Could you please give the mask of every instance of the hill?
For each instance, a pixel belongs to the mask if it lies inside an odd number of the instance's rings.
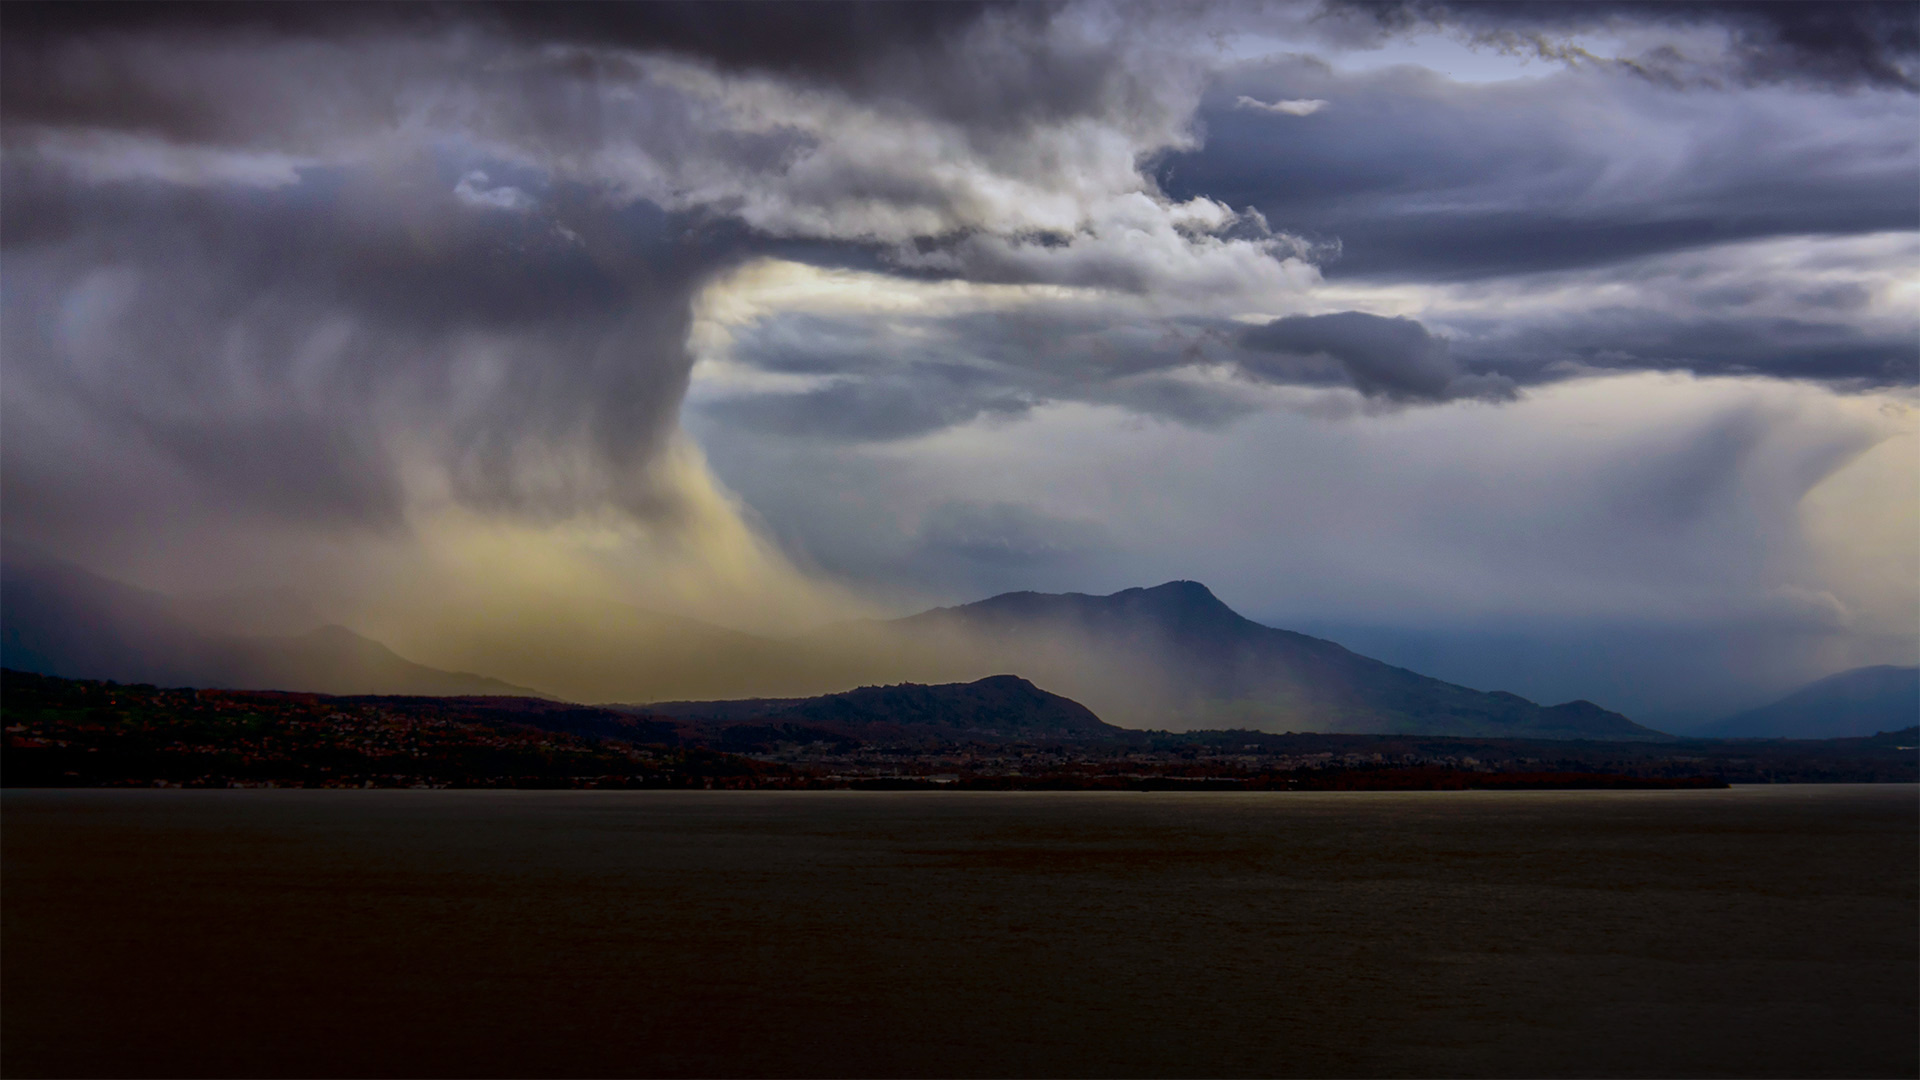
[[[1869,735],[1910,727],[1920,716],[1920,667],[1881,665],[1853,669],[1817,680],[1768,705],[1731,716],[1702,728],[1697,734],[1709,737],[1740,737],[1826,739]]]
[[[749,738],[785,735],[788,742],[809,733],[866,743],[1047,742],[1121,742],[1136,734],[1105,723],[1079,703],[1041,689],[1015,675],[998,675],[963,684],[867,686],[852,691],[803,699],[753,699],[736,701],[655,703],[643,707],[652,714],[686,721],[690,727],[717,735],[730,745]]]

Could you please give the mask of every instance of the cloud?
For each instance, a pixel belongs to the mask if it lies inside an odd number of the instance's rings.
[[[1258,357],[1241,363],[1258,375],[1283,377],[1289,373],[1289,361],[1325,358],[1337,363],[1360,393],[1397,402],[1432,402],[1466,398],[1500,401],[1513,399],[1518,393],[1512,380],[1502,375],[1474,374],[1463,370],[1450,354],[1448,341],[1431,335],[1418,321],[1405,318],[1386,318],[1355,311],[1324,315],[1284,317],[1243,332],[1240,342]]]
[[[1331,103],[1323,99],[1299,99],[1264,102],[1245,95],[1240,95],[1235,100],[1233,107],[1301,117],[1312,115]]]
[[[809,20],[842,23],[842,35],[773,33],[793,9],[685,7],[624,14],[491,9],[355,15],[334,26],[300,8],[274,14],[176,9],[112,17],[34,10],[9,31],[6,106],[10,295],[58,305],[105,261],[134,277],[134,300],[76,395],[166,442],[156,405],[194,389],[206,420],[244,394],[268,398],[290,378],[302,335],[344,325],[340,343],[300,355],[308,395],[261,404],[335,432],[285,456],[309,462],[337,444],[398,471],[394,439],[433,459],[458,497],[558,513],[619,491],[669,426],[685,376],[686,307],[709,271],[760,240],[704,224],[718,214],[765,233],[891,247],[966,232],[980,241],[1062,227],[1071,258],[1030,261],[1010,242],[997,259],[1001,275],[1135,281],[1140,289],[1182,277],[1186,262],[1226,255],[1222,276],[1271,264],[1269,242],[1216,238],[1235,216],[1202,200],[1176,205],[1157,197],[1135,165],[1142,152],[1183,138],[1192,80],[1137,77],[1083,29],[1045,12],[952,6],[889,13],[854,5],[809,12]],[[19,364],[56,393],[69,344],[16,305]],[[122,392],[103,373],[150,353]],[[290,415],[268,415],[260,432],[302,430]],[[515,213],[461,220],[447,206]],[[242,184],[279,192],[254,198],[232,189]],[[949,273],[988,258],[954,256]],[[979,86],[1005,92],[989,109]],[[196,326],[166,315],[195,310]],[[854,55],[860,76],[839,78]]]
[[[252,168],[285,182],[289,166],[369,164],[424,141],[467,158],[456,193],[467,205],[524,208],[527,183],[481,185],[466,178],[510,163],[546,182],[571,181],[604,196],[730,220],[767,236],[866,245],[906,270],[1005,280],[1112,283],[1131,288],[1272,288],[1288,276],[1272,265],[1307,250],[1248,216],[1204,198],[1166,199],[1139,166],[1144,159],[1197,141],[1191,118],[1207,67],[1188,39],[1143,10],[1116,24],[1097,6],[931,5],[927,12],[884,14],[865,5],[699,7],[667,4],[627,15],[505,6],[352,16],[330,25],[299,8],[283,16],[189,12],[110,19],[37,13],[10,43],[4,73],[8,142],[54,161],[54,144],[111,142],[120,152],[84,154],[96,177],[168,179],[185,157],[217,163],[243,149]],[[799,19],[808,33],[774,33]]]
[[[1920,380],[1920,320],[1912,306],[1905,269],[1920,252],[1920,238],[1909,232],[1847,237],[1797,237],[1714,245],[1681,254],[1637,258],[1602,267],[1406,289],[1403,285],[1348,290],[1350,301],[1389,311],[1417,309],[1426,322],[1446,328],[1454,357],[1474,370],[1498,371],[1524,383],[1604,370],[1654,369],[1822,380],[1850,389],[1909,386]]]
[[[1296,55],[1246,63],[1228,71],[1205,93],[1199,116],[1208,134],[1202,147],[1172,151],[1156,162],[1156,174],[1171,198],[1202,194],[1233,207],[1257,209],[1275,232],[1338,244],[1339,258],[1321,260],[1329,279],[1459,280],[1591,266],[1745,239],[1809,235],[1856,235],[1913,228],[1911,178],[1920,167],[1920,97],[1872,89],[1841,95],[1782,86],[1737,92],[1687,93],[1602,71],[1557,72],[1541,77],[1466,86],[1411,66],[1348,74]],[[1314,98],[1339,100],[1341,125],[1295,124],[1277,141],[1267,116],[1236,104],[1243,96],[1259,100]]]
[[[621,13],[500,8],[356,10],[331,21],[310,8],[9,12],[0,111],[4,180],[4,506],[9,534],[47,542],[103,569],[162,585],[252,572],[273,582],[299,564],[318,588],[379,600],[348,563],[370,551],[426,581],[450,559],[481,581],[512,578],[499,560],[574,566],[598,545],[649,555],[674,580],[700,580],[698,549],[730,567],[705,602],[730,588],[820,598],[776,552],[722,560],[722,549],[753,547],[754,518],[675,454],[694,302],[712,280],[764,251],[787,251],[910,272],[1145,293],[1258,295],[1313,280],[1286,240],[1211,199],[1166,199],[1139,164],[1167,146],[1187,145],[1204,64],[1139,26],[1117,36],[1082,9],[955,7],[887,11],[855,5],[809,11],[844,35],[776,31],[798,9],[690,6]],[[1037,396],[968,362],[917,364],[909,377],[836,380],[799,396],[732,403],[737,422],[820,437],[896,438],[1026,408]],[[481,541],[488,534],[520,537],[522,550]],[[613,594],[645,592],[635,572]]]
[[[507,211],[523,211],[531,209],[536,205],[535,200],[520,189],[507,185],[489,186],[488,176],[484,171],[474,170],[464,175],[453,190],[454,197],[463,204],[478,209],[487,209]]]
[[[1898,235],[1741,243],[1595,269],[1520,276],[1493,282],[1340,288],[1338,297],[1362,310],[1266,319],[1250,328],[1242,319],[1191,312],[1177,315],[1091,290],[908,282],[871,272],[819,271],[789,263],[760,262],[714,289],[736,313],[709,328],[708,371],[691,407],[739,432],[761,426],[805,437],[848,441],[913,438],[983,416],[1013,417],[1040,403],[1068,401],[1117,404],[1143,415],[1208,427],[1277,407],[1351,417],[1367,407],[1333,392],[1349,386],[1379,403],[1418,404],[1466,398],[1509,401],[1521,387],[1608,371],[1648,369],[1820,379],[1851,388],[1903,385],[1914,380],[1916,324],[1901,282],[1913,238]]]
[[[1754,313],[1743,317],[1707,314],[1683,319],[1627,308],[1601,308],[1490,333],[1470,349],[1477,363],[1540,377],[1549,377],[1557,370],[1594,369],[1640,369],[1685,370],[1705,374],[1764,374],[1778,377],[1822,379],[1855,386],[1902,386],[1920,382],[1920,343],[1896,331],[1876,334],[1849,320],[1831,318],[1811,320]]]
[[[908,378],[837,381],[825,387],[798,393],[767,393],[736,396],[712,404],[708,410],[724,423],[784,434],[846,440],[885,440],[918,436],[985,416],[1016,416],[1032,407],[1032,399],[972,376],[967,368],[921,368]]]
[[[5,86],[9,110],[17,117],[72,125],[119,126],[129,121],[170,130],[177,138],[205,137],[214,102],[194,102],[168,93],[139,99],[123,93],[142,74],[129,64],[129,52],[200,49],[233,63],[246,45],[304,43],[336,51],[337,60],[399,43],[464,36],[483,53],[494,43],[518,50],[587,45],[626,53],[665,54],[695,60],[731,74],[765,74],[856,92],[949,62],[968,31],[993,18],[995,33],[1045,22],[1044,9],[1025,11],[1002,4],[944,0],[897,6],[830,2],[800,6],[756,0],[717,6],[690,0],[667,0],[630,7],[567,4],[369,5],[330,9],[326,5],[288,4],[256,9],[235,5],[146,5],[106,8],[46,4],[23,7],[9,14]],[[348,84],[328,79],[326,95],[337,107]],[[225,112],[230,120],[267,103],[257,99]],[[1010,88],[1008,97],[1036,97],[1037,84]],[[376,78],[359,84],[378,94],[385,80]],[[191,78],[172,80],[173,89],[185,89]]]
[[[1574,63],[1606,63],[1578,43],[1578,32],[1632,30],[1653,37],[1639,53],[1609,59],[1620,68],[1669,84],[1727,79],[1750,85],[1784,83],[1842,90],[1868,88],[1920,92],[1920,22],[1910,5],[1882,0],[1786,0],[1769,3],[1651,2],[1643,0],[1550,0],[1522,3],[1479,0],[1328,0],[1328,14],[1356,16],[1382,34],[1405,33],[1423,26],[1460,28],[1478,45]],[[1687,51],[1672,36],[1702,29],[1715,32],[1716,38],[1686,40]]]
[[[671,428],[690,362],[685,350],[688,296],[727,254],[689,245],[666,218],[575,207],[571,221],[596,240],[587,250],[518,215],[462,214],[454,197],[436,204],[428,195],[433,165],[419,160],[388,166],[419,185],[373,186],[364,170],[350,169],[270,192],[9,183],[10,200],[23,215],[47,206],[83,222],[66,235],[9,247],[6,335],[9,379],[34,395],[63,396],[107,423],[140,432],[179,468],[202,473],[209,494],[266,508],[311,497],[298,491],[359,491],[345,520],[394,520],[400,490],[422,484],[511,513],[555,514],[609,502],[638,512],[650,505],[645,463]],[[358,478],[347,488],[320,482],[328,475]],[[663,278],[657,265],[671,253],[676,272]]]
[[[1205,425],[1222,423],[1265,406],[1255,385],[1228,374],[1237,324],[1222,316],[1179,314],[1186,304],[1163,296],[1134,297],[1091,288],[909,280],[869,271],[825,270],[783,261],[763,260],[746,265],[702,294],[702,317],[694,330],[702,360],[688,408],[735,431],[774,431],[807,438],[854,442],[914,438],[983,417],[1011,419],[1048,400],[1118,402],[1141,413]]]
[[[314,163],[309,159],[285,153],[234,148],[182,145],[131,133],[50,129],[31,133],[25,140],[33,155],[57,163],[78,176],[97,183],[149,179],[180,185],[233,185],[274,188],[299,182],[299,170]]]

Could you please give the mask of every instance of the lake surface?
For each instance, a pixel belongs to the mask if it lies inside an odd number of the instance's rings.
[[[1258,1075],[1546,1075],[1911,1076],[1920,1070],[1920,791],[1911,786],[1786,786],[1679,792],[1225,793],[5,791],[0,1069],[8,1076],[67,1075]]]

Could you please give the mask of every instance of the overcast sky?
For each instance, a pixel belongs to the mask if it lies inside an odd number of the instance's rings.
[[[6,6],[0,42],[0,519],[6,533],[130,581],[170,590],[295,585],[335,617],[403,641],[412,615],[448,599],[588,594],[768,632],[1023,589],[1097,591],[1197,578],[1250,618],[1315,632],[1430,674],[1552,701],[1581,697],[1676,727],[1846,666],[1916,660],[1920,595],[1920,19],[1913,4],[754,4],[618,6]]]

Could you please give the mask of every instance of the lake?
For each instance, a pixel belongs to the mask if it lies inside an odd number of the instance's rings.
[[[10,790],[4,793],[0,1069],[7,1075],[200,1075],[1875,1076],[1920,1073],[1920,790],[1912,786],[1778,786],[1709,791],[1320,793],[612,792]]]

